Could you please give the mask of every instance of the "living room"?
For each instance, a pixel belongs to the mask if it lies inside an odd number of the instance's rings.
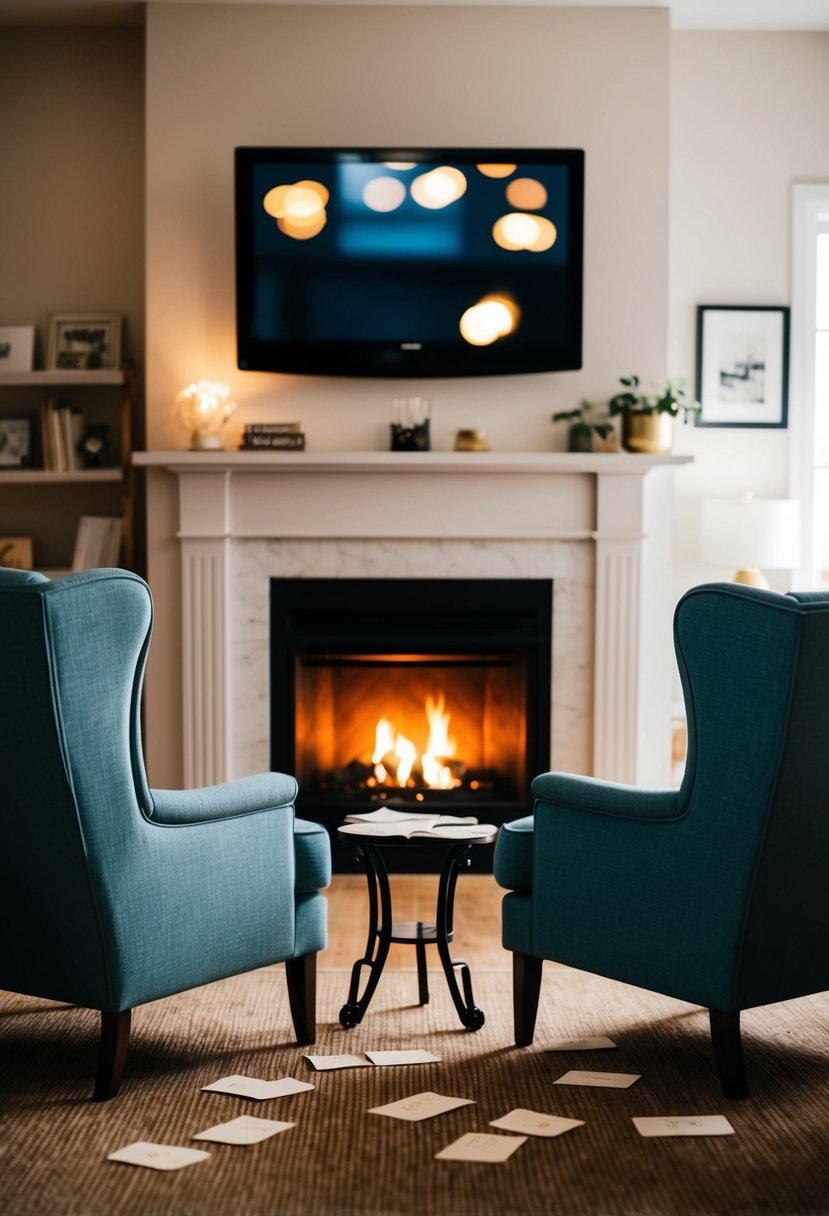
[[[690,587],[731,575],[705,559],[698,541],[702,503],[709,499],[796,498],[812,448],[796,386],[794,186],[828,183],[829,18],[825,4],[741,6],[729,25],[726,5],[532,5],[28,4],[0,3],[0,92],[7,115],[7,171],[0,194],[0,322],[36,327],[35,367],[44,367],[51,315],[101,309],[123,317],[123,351],[136,368],[133,448],[148,458],[139,466],[138,565],[153,593],[154,631],[146,678],[143,733],[152,787],[169,790],[237,778],[270,767],[266,668],[254,673],[266,646],[265,582],[272,577],[424,578],[437,545],[460,578],[534,574],[541,544],[564,632],[555,637],[550,767],[650,785],[670,784],[671,718],[681,694],[669,637],[672,608]],[[695,393],[698,306],[792,308],[792,374],[787,427],[675,426],[665,538],[640,561],[658,572],[655,595],[620,624],[619,600],[597,603],[595,566],[562,533],[594,534],[599,526],[560,472],[558,532],[531,536],[528,525],[499,538],[466,517],[464,530],[428,515],[429,477],[447,486],[458,470],[406,475],[426,523],[416,530],[388,523],[367,534],[361,505],[344,532],[343,476],[378,499],[369,467],[388,453],[392,402],[403,390],[393,380],[282,375],[237,368],[234,308],[234,147],[581,148],[586,154],[583,365],[580,370],[483,378],[438,378],[405,386],[431,398],[431,455],[450,462],[458,429],[481,428],[511,488],[546,476],[530,463],[541,454],[569,460],[566,429],[550,418],[585,398],[603,406],[632,372],[649,385],[681,375]],[[237,536],[211,519],[209,542],[227,554],[220,598],[229,606],[227,647],[216,667],[229,678],[219,713],[204,686],[178,674],[217,649],[187,614],[192,595],[182,549],[206,544],[180,515],[188,474],[171,470],[191,440],[173,404],[183,386],[200,379],[229,383],[237,407],[221,433],[228,459],[236,453],[245,425],[298,418],[315,470],[293,474],[285,452],[260,509],[285,523]],[[610,666],[594,648],[596,615],[608,621],[607,654],[621,636],[639,644],[635,688],[658,689],[658,711],[643,707],[622,747],[623,707],[599,725],[596,707],[612,706]],[[22,512],[5,487],[3,532],[33,532],[36,568],[51,566],[52,537],[74,526],[75,499],[44,492]],[[487,1210],[479,1192],[452,1204],[433,1195],[421,1210]],[[190,1210],[186,1189],[148,1200],[145,1210]],[[202,689],[210,747],[194,737],[193,689]],[[773,588],[787,591],[807,570],[768,571]],[[238,575],[263,574],[259,591],[232,599]],[[217,462],[215,478],[226,488],[246,479]],[[314,501],[329,525],[302,529]],[[649,636],[658,640],[657,675],[647,666]],[[458,884],[458,949],[463,935],[463,877]],[[793,1195],[768,1210],[799,1210]],[[210,499],[218,518],[232,500]],[[345,1204],[315,1210],[374,1211]],[[648,531],[634,514],[630,533]],[[77,1195],[64,1210],[85,1211]],[[332,947],[341,927],[332,916]]]

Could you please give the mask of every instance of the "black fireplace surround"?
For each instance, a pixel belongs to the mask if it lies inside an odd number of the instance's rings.
[[[331,837],[335,871],[347,872],[359,869],[353,847],[336,839],[336,830],[347,814],[384,806],[474,817],[498,825],[530,810],[529,781],[550,766],[552,580],[527,579],[271,579],[270,594],[271,768],[297,775],[300,787],[297,815],[324,824]],[[448,734],[455,746],[441,771],[450,788],[436,788],[425,781],[427,755],[418,760],[405,783],[395,784],[397,758],[389,752],[385,767],[374,765],[375,731],[383,718],[425,751],[428,705],[449,715]],[[443,850],[425,848],[386,850],[389,869],[432,873],[440,868]],[[473,869],[491,871],[492,845],[473,850]]]

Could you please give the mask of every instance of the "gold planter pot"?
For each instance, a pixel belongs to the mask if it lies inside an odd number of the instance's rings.
[[[622,417],[622,445],[629,452],[654,455],[671,453],[674,436],[674,417],[666,412],[625,412]]]

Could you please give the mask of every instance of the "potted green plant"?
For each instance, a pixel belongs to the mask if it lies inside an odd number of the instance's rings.
[[[663,454],[671,451],[674,438],[674,419],[681,414],[684,422],[695,419],[699,413],[699,406],[688,403],[684,378],[666,379],[653,393],[642,392],[638,375],[619,378],[624,390],[612,397],[607,405],[611,417],[620,416],[622,422],[621,445],[630,452],[653,454]]]
[[[612,432],[614,426],[607,418],[601,419],[592,416],[596,407],[586,399],[582,399],[580,406],[571,410],[555,412],[552,416],[552,422],[566,421],[571,423],[568,434],[568,452],[592,452],[594,434],[605,440]]]

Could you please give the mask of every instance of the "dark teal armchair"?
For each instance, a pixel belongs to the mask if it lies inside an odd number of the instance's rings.
[[[139,709],[152,620],[152,601],[147,583],[125,570],[95,570],[51,582],[39,574],[0,569],[0,636],[4,655],[0,697],[0,988],[101,1010],[101,1039],[95,1098],[114,1097],[123,1076],[133,1006],[285,959],[291,1012],[297,1041],[306,1044],[315,1038],[316,953],[326,945],[326,900],[320,892],[330,881],[330,849],[324,828],[294,819],[295,780],[272,772],[190,791],[150,790],[142,757]]]
[[[731,583],[697,587],[684,596],[675,613],[674,637],[688,720],[689,747],[685,777],[679,790],[643,789],[565,774],[547,773],[533,781],[534,815],[503,827],[495,849],[495,876],[510,891],[503,899],[503,943],[514,955],[515,1040],[523,1046],[532,1042],[544,958],[708,1007],[715,1060],[726,1097],[747,1096],[740,1032],[740,1011],[829,989],[829,595],[820,592],[784,596]]]

